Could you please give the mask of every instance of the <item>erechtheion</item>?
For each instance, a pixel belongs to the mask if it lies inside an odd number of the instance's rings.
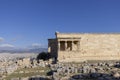
[[[63,62],[61,61],[67,62],[76,61],[93,60],[120,60],[120,34],[118,33],[61,33],[57,32],[55,33],[56,37],[57,38],[52,39],[48,39],[48,51],[52,56],[57,58],[59,60],[57,61]]]

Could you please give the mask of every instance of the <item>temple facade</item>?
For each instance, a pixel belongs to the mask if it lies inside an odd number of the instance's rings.
[[[116,34],[109,33],[111,34],[98,33],[100,34],[94,33],[95,34],[89,33],[61,33],[57,32],[55,33],[56,37],[57,38],[52,39],[48,39],[48,51],[51,55],[52,56],[56,58],[57,58],[58,61],[63,62],[70,62],[74,61],[73,62],[89,60],[120,60],[120,34],[114,33]]]

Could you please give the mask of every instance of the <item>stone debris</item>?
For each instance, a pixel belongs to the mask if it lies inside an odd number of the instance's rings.
[[[66,63],[58,62],[55,64],[51,64],[51,62],[47,61],[39,60],[39,61],[35,59],[26,57],[27,58],[18,58],[14,60],[13,58],[13,60],[9,60],[5,62],[6,61],[0,61],[1,66],[0,67],[0,80],[1,80],[6,77],[5,75],[7,74],[8,75],[12,73],[16,70],[22,68],[29,68],[42,67],[46,68],[44,67],[49,67],[50,69],[47,74],[49,75],[45,76],[45,75],[43,76],[39,75],[28,77],[17,78],[17,77],[10,79],[13,80],[83,80],[87,79],[96,80],[120,80],[120,63],[118,60],[117,62],[115,61],[111,62],[113,61],[104,61],[92,62],[86,61],[88,62],[74,63]],[[22,70],[18,72],[15,73],[21,73],[19,74],[25,73],[29,73],[33,71],[22,71]],[[34,71],[38,73],[41,72],[46,72],[43,70],[37,70],[39,71]]]
[[[117,72],[112,75],[116,78],[120,78],[120,74]]]
[[[86,79],[95,80],[120,80],[120,69],[118,67],[120,64],[120,63],[112,62],[100,62],[92,63],[86,62],[88,63],[82,63],[74,64],[74,65],[71,63],[59,63],[52,65],[50,66],[52,67],[50,67],[53,72],[53,76],[52,74],[53,80],[64,80],[64,78],[67,80],[88,80]],[[68,76],[67,77],[67,78],[64,77]],[[116,66],[117,64],[117,68]]]
[[[0,60],[0,80],[1,80],[6,77],[4,76],[7,75],[8,75],[12,73],[18,69],[25,68],[30,68],[41,67],[45,67],[49,64],[46,64],[46,62],[42,60],[41,59],[39,63],[38,64],[38,60],[34,59],[36,58],[31,56],[33,56],[31,52],[31,54],[26,54],[22,55],[21,53],[21,55],[17,54],[6,54],[8,53],[2,55],[4,57],[1,57],[0,55],[1,59]],[[31,71],[23,72],[25,71],[21,71],[19,72],[15,72],[18,73],[28,73]],[[13,78],[10,80],[19,80],[19,78]],[[44,70],[40,70],[42,71],[37,71],[40,72],[44,72]],[[0,54],[1,56],[2,53]],[[34,56],[36,55],[35,53]]]

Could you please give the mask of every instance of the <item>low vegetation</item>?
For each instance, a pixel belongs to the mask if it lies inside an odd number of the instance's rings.
[[[37,75],[48,75],[46,74],[49,70],[49,68],[47,67],[37,67],[35,68],[25,68],[16,70],[15,72],[9,75],[6,75],[8,76],[4,79],[6,80],[10,80],[11,78],[15,78],[16,76],[16,78],[29,77]]]

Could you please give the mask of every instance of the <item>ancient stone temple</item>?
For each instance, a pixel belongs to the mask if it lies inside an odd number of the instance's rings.
[[[118,33],[112,33],[114,34],[110,33],[61,33],[57,32],[55,33],[56,37],[57,38],[52,39],[48,39],[48,51],[52,56],[57,58],[59,60],[57,61],[63,62],[61,61],[66,62],[78,61],[91,60],[120,60],[120,34]]]

